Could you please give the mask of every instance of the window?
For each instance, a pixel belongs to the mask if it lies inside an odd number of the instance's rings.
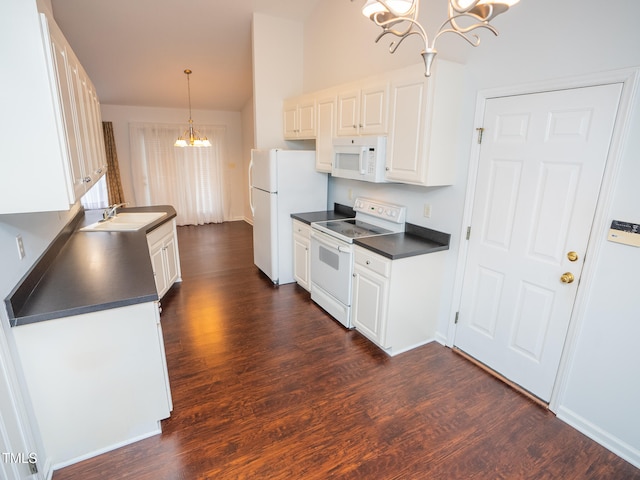
[[[181,125],[130,123],[130,135],[132,174],[135,200],[137,206],[164,205],[171,205],[177,210],[177,225],[197,225],[223,222],[225,218],[225,194],[223,172],[223,161],[225,154],[225,127],[198,125],[199,132],[211,141],[212,147],[173,147],[174,143],[185,127]]]

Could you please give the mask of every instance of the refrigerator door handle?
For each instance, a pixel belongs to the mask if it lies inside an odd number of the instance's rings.
[[[255,210],[253,202],[252,174],[253,166],[253,159],[251,158],[248,171],[249,187],[249,199],[250,209],[252,213],[252,216],[255,216]]]

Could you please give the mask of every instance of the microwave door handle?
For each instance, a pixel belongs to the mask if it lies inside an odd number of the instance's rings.
[[[359,164],[360,170],[360,174],[365,176],[366,170],[365,166],[366,162],[366,155],[367,149],[366,147],[362,147],[360,153]]]

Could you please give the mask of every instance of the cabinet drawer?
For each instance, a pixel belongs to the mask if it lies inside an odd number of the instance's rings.
[[[148,234],[147,235],[147,241],[149,246],[153,245],[164,238],[165,236],[173,234],[173,222],[168,221],[155,229]]]
[[[389,277],[391,270],[391,260],[385,258],[381,256],[360,247],[356,247],[354,257],[357,264],[369,269],[385,277]]]
[[[293,220],[293,233],[297,235],[300,235],[305,238],[310,238],[311,229],[310,226],[299,221],[295,220]]]

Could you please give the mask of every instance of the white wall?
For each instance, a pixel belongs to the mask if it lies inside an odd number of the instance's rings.
[[[244,211],[243,216],[245,221],[252,223],[252,215],[249,198],[249,176],[248,171],[251,158],[251,151],[254,147],[254,120],[253,97],[246,104],[242,111],[242,160],[243,186],[242,193],[244,201]]]
[[[195,126],[202,125],[218,125],[226,127],[226,150],[224,160],[224,175],[226,190],[225,220],[240,220],[244,217],[243,179],[242,116],[240,112],[193,110],[192,115]],[[129,122],[142,122],[174,124],[182,125],[186,128],[188,124],[188,111],[184,109],[175,109],[109,105],[101,104],[102,121],[112,121],[124,192],[126,201],[133,207],[135,201],[131,171],[132,159],[130,153]]]
[[[461,137],[457,186],[440,189],[421,189],[396,186],[362,186],[355,182],[333,181],[330,189],[331,199],[349,203],[349,194],[369,193],[406,204],[409,211],[409,221],[450,232],[455,244],[462,236],[461,214],[466,182],[464,174],[468,167],[475,94],[477,90],[518,85],[623,68],[640,66],[640,31],[636,24],[640,14],[640,3],[617,0],[605,3],[594,0],[537,0],[520,2],[509,12],[493,21],[501,35],[495,38],[487,32],[481,32],[482,44],[474,49],[452,34],[445,35],[437,45],[441,57],[466,62],[470,85],[470,96],[465,92],[467,134]],[[636,272],[640,270],[640,250],[604,241],[594,262],[594,282],[586,296],[589,301],[575,307],[580,314],[574,321],[578,339],[570,355],[565,387],[560,391],[558,415],[640,467],[640,418],[637,414],[640,397],[638,374],[637,341],[640,337],[640,315],[634,303],[638,294]],[[358,2],[322,2],[305,24],[304,91],[311,91],[419,61],[420,44],[413,39],[405,42],[393,56],[387,52],[388,42],[373,43],[379,30],[360,14]],[[640,141],[637,134],[640,129],[640,98],[633,105],[632,132],[624,146],[613,198],[601,199],[601,205],[610,203],[608,218],[640,223],[640,189],[636,186],[640,175]],[[444,17],[443,0],[422,0],[421,19],[429,31]],[[419,217],[425,201],[432,203],[433,217],[430,221]],[[445,335],[451,318],[442,312],[439,325],[440,335]],[[607,238],[604,230],[592,232],[595,239]],[[454,275],[450,271],[444,281],[450,283]]]
[[[287,148],[283,138],[282,109],[282,100],[302,93],[303,40],[303,25],[299,22],[278,18],[263,14],[255,13],[253,19],[252,30],[254,90],[253,94],[255,131],[254,147],[259,149],[276,148]]]

